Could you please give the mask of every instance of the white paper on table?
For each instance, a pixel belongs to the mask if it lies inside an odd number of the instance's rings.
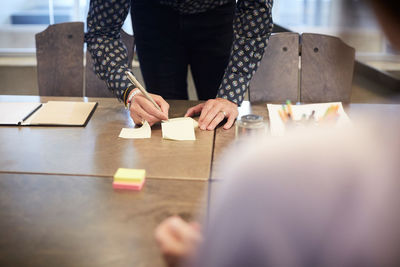
[[[196,140],[194,128],[198,126],[198,123],[193,119],[189,117],[183,117],[181,118],[176,118],[167,120],[169,121],[163,122],[161,123],[162,131],[162,135],[164,139],[184,141],[187,140]]]
[[[329,103],[306,104],[296,105],[292,105],[293,120],[300,120],[304,114],[307,118],[311,115],[312,111],[316,111],[315,112],[314,116],[317,121],[323,116],[328,108],[332,105],[339,105],[338,114],[340,115],[337,121],[335,126],[338,127],[349,125],[351,122],[348,116],[344,110],[341,102],[331,102]],[[272,104],[267,104],[269,115],[270,127],[272,136],[283,136],[285,132],[285,125],[279,115],[279,110],[282,109],[282,105]]]
[[[17,125],[23,121],[23,120],[42,105],[41,103],[10,103],[6,102],[8,103],[0,103],[0,124],[3,125]]]
[[[147,121],[145,121],[143,125],[139,128],[123,128],[120,133],[119,137],[121,138],[130,139],[138,139],[151,138],[151,128]]]

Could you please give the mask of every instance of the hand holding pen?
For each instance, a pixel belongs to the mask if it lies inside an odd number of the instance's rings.
[[[135,124],[143,124],[144,121],[147,121],[151,126],[156,123],[163,120],[168,120],[169,104],[160,96],[155,94],[151,94],[147,92],[144,88],[134,77],[130,72],[126,72],[127,77],[133,84],[137,88],[130,92],[127,98],[130,103],[128,104],[131,116]]]

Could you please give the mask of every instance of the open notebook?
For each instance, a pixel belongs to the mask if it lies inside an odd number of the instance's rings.
[[[97,105],[97,102],[81,102],[59,101],[49,101],[43,104],[39,103],[0,103],[0,125],[18,125],[27,126],[31,125],[50,126],[86,126]]]

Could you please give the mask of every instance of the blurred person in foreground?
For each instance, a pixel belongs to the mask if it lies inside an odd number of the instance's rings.
[[[281,138],[253,138],[231,148],[221,166],[231,166],[223,169],[220,176],[223,180],[221,188],[213,202],[208,220],[202,233],[198,225],[185,222],[177,217],[169,218],[158,227],[155,234],[160,247],[170,266],[177,266],[183,262],[187,266],[202,267],[213,266],[217,267],[252,266],[340,266],[344,267],[365,266],[400,266],[400,215],[399,164],[400,152],[399,127],[383,132],[379,131],[383,125],[372,123],[367,126],[344,129],[327,129],[298,131]]]

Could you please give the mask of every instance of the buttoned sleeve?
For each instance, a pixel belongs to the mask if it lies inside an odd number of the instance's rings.
[[[125,72],[128,68],[128,60],[126,48],[120,39],[120,31],[130,9],[130,0],[91,0],[87,20],[87,32],[85,36],[88,51],[90,52],[94,62],[94,70],[99,77],[106,82],[107,86],[114,94],[120,100],[124,101],[125,91],[132,85],[126,77]]]
[[[239,0],[236,5],[234,25],[233,23],[234,38],[229,63],[226,70],[218,92],[217,97],[225,98],[239,105],[243,102],[245,94],[249,86],[250,81],[261,60],[270,35],[273,27],[272,14],[272,0]]]

